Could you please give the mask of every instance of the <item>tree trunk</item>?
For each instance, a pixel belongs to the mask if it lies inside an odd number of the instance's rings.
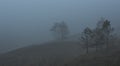
[[[87,40],[86,47],[86,51],[87,55],[89,51],[88,47],[89,49],[88,45],[88,41]]]
[[[88,50],[89,50],[87,46],[86,48],[86,52],[88,55]]]
[[[96,52],[98,52],[98,45],[96,45]]]
[[[106,50],[109,51],[109,40],[110,39],[106,38]]]

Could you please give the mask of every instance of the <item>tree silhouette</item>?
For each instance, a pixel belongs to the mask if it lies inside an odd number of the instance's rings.
[[[63,21],[59,23],[55,23],[50,31],[52,31],[54,33],[55,37],[61,40],[62,40],[66,39],[69,34],[69,30],[67,24]]]
[[[81,38],[81,39],[83,43],[83,45],[86,49],[86,53],[88,53],[89,49],[88,49],[91,43],[91,40],[93,36],[93,33],[91,29],[87,27],[87,29],[86,27],[82,33]]]
[[[110,39],[112,35],[113,30],[114,30],[111,26],[111,25],[110,21],[106,20],[105,20],[103,24],[102,30],[104,35],[105,40],[106,48],[109,49],[109,45]]]
[[[103,17],[97,24],[96,28],[92,30],[89,28],[88,27],[83,30],[85,31],[83,31],[81,36],[81,40],[83,43],[83,47],[86,48],[87,51],[85,52],[88,53],[88,48],[95,47],[96,49],[96,53],[100,47],[102,49],[103,46],[106,46],[107,51],[108,50],[110,45],[110,42],[116,40],[114,39],[115,37],[113,34],[113,30],[114,30],[111,26],[110,20],[109,22],[107,19],[103,19]]]
[[[113,29],[111,26],[110,21],[104,19],[103,21],[103,19],[97,23],[97,26],[94,30],[95,38],[94,39],[96,47],[96,52],[97,50],[97,48],[103,45],[106,45],[107,50],[109,48],[109,44],[110,40],[108,40],[112,38],[110,37],[114,35],[112,35]]]

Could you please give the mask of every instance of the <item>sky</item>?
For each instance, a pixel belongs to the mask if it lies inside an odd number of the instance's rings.
[[[10,51],[10,50],[25,46],[27,46],[33,44],[39,44],[48,41],[52,39],[52,35],[50,31],[49,31],[53,24],[53,23],[58,22],[64,21],[68,24],[70,31],[71,29],[71,34],[75,34],[81,32],[85,27],[89,27],[94,28],[96,24],[100,19],[102,17],[103,17],[111,21],[111,23],[116,29],[119,33],[120,17],[120,0],[0,0],[0,53],[3,52]]]

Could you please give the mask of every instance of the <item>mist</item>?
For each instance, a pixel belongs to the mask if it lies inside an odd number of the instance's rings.
[[[18,48],[35,44],[40,44],[54,39],[50,31],[50,29],[54,22],[56,22],[65,21],[68,25],[70,29],[71,34],[75,34],[81,32],[86,26],[93,28],[102,16],[103,17],[109,19],[114,27],[115,27],[116,31],[120,32],[119,28],[120,22],[120,10],[119,5],[120,7],[120,1],[118,0],[78,0],[0,0],[0,53],[10,51],[10,50]]]

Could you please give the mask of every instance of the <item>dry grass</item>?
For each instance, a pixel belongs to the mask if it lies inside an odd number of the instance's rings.
[[[108,52],[104,53],[96,53],[90,54],[82,55],[77,58],[73,60],[72,60],[65,65],[66,66],[120,66],[120,51],[118,50],[119,51],[110,52],[106,53]]]

